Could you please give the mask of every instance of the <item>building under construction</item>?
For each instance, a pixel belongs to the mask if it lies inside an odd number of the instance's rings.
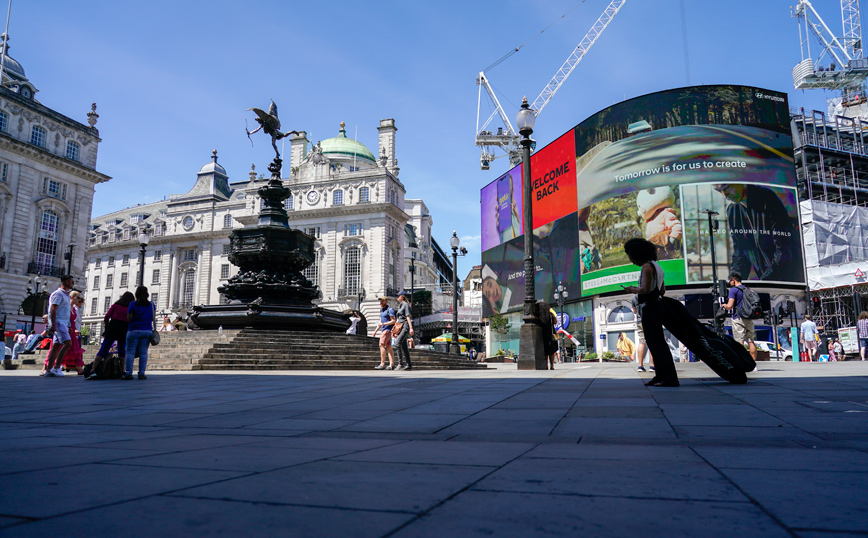
[[[840,328],[854,326],[859,313],[868,306],[868,224],[868,127],[859,120],[837,116],[830,118],[823,112],[802,110],[792,111],[793,140],[807,268],[810,310],[818,325],[826,327],[827,333]]]

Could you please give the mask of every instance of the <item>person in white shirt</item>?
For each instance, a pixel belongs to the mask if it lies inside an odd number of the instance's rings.
[[[61,367],[64,356],[71,346],[71,338],[69,332],[71,305],[69,294],[74,283],[73,277],[69,275],[62,275],[61,280],[61,286],[52,293],[49,299],[49,327],[46,332],[46,336],[52,337],[52,345],[48,357],[48,361],[43,375],[50,377],[65,375]]]

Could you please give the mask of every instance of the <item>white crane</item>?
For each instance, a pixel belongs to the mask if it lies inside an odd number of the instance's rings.
[[[859,0],[841,0],[841,7],[843,34],[840,38],[831,31],[826,23],[808,0],[799,0],[793,12],[793,17],[798,18],[802,60],[792,70],[795,89],[828,89],[841,91],[840,97],[829,100],[829,115],[840,115],[848,117],[868,116],[868,107],[866,107],[865,82],[868,75],[868,59],[863,58],[861,23],[859,5]],[[811,51],[810,35],[815,37],[819,45],[813,57]]]
[[[481,169],[486,170],[490,168],[491,161],[502,156],[496,156],[494,152],[499,148],[509,156],[511,165],[516,165],[520,160],[521,151],[518,144],[519,136],[495,95],[484,72],[480,72],[476,80],[479,89],[476,136],[476,145],[482,148],[481,159]],[[627,0],[612,0],[585,36],[535,100],[531,106],[537,116],[541,112],[569,76]],[[495,109],[480,125],[483,86]],[[498,116],[503,123],[503,127],[498,127],[495,133],[488,129],[490,125]]]

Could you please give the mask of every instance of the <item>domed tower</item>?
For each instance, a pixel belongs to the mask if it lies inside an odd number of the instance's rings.
[[[341,121],[339,133],[336,137],[325,139],[320,143],[322,154],[325,157],[332,163],[341,163],[342,166],[349,171],[353,171],[361,169],[374,168],[377,166],[376,158],[372,152],[363,144],[346,136],[345,123]]]
[[[0,55],[2,66],[2,82],[4,86],[19,94],[23,98],[27,100],[35,100],[35,94],[38,90],[29,81],[21,64],[10,56],[8,52],[10,48],[8,42],[10,38],[4,33],[0,35]]]

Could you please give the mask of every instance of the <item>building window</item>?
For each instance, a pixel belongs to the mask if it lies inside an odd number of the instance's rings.
[[[343,282],[344,294],[349,296],[358,294],[360,286],[361,252],[360,247],[351,247],[346,249],[344,254],[343,275]]]
[[[304,229],[304,230],[306,234],[311,236],[315,238],[320,238],[320,227],[308,227]]]
[[[98,298],[94,297],[92,299],[90,311],[90,315],[98,315]]]
[[[104,298],[104,304],[103,313],[107,313],[111,305],[111,297],[109,296]]]
[[[390,190],[390,203],[394,204],[392,205],[397,205],[397,198],[396,193],[393,189],[391,192]]]
[[[8,115],[5,111],[0,111],[0,131],[4,132],[8,132]]]
[[[98,276],[94,276],[93,281],[93,288],[94,290],[98,290],[100,287],[100,276],[96,275]]]
[[[31,133],[31,138],[30,143],[37,146],[45,148],[46,138],[47,133],[45,129],[39,126],[33,126]]]
[[[113,274],[109,274],[106,278],[106,288],[108,289],[112,289],[113,287]]]
[[[101,267],[101,257],[99,257],[95,259],[94,264],[94,270],[99,270]]]
[[[4,162],[0,162],[0,181],[5,182],[7,182],[8,176],[8,164]]]
[[[159,284],[160,280],[160,270],[155,268],[152,272],[152,279],[151,283],[154,284]]]
[[[127,228],[126,227],[123,231],[122,238],[123,236],[123,240],[129,240],[130,238],[130,230]]]
[[[59,222],[59,217],[53,211],[47,210],[43,212],[37,239],[36,257],[36,261],[39,266],[40,271],[44,273],[49,273],[55,262],[57,242],[57,234]]]
[[[343,191],[341,190],[336,190],[333,194],[333,205],[343,205]]]
[[[294,210],[294,198],[291,194],[285,201],[285,209],[289,211]]]
[[[66,200],[67,188],[66,184],[55,181],[48,178],[44,178],[43,183],[43,194],[59,199]]]
[[[195,270],[191,269],[184,272],[182,291],[182,301],[184,305],[192,305],[195,294]]]
[[[128,273],[123,273],[121,274],[120,283],[120,288],[123,289],[128,287]]]
[[[159,299],[159,293],[157,292],[151,294],[151,301],[156,305],[154,306],[158,305]]]
[[[137,214],[135,215],[131,215],[130,218],[130,224],[132,225],[144,220],[145,219],[145,215]]]
[[[187,249],[183,251],[183,260],[184,262],[189,261],[195,261],[197,256],[197,251],[194,249]]]
[[[230,275],[230,264],[222,264],[221,266],[220,279],[228,279]]]
[[[229,300],[225,295],[221,294],[219,294],[219,304],[222,305],[227,305],[229,304]]]
[[[370,200],[370,192],[368,187],[361,187],[359,190],[359,201],[360,203],[369,202]]]
[[[139,270],[137,270],[134,282],[137,284],[138,282],[143,281],[140,277],[141,277],[141,271]]]
[[[66,157],[71,160],[76,161],[80,161],[80,146],[77,142],[73,141],[68,141],[66,149]]]
[[[389,250],[389,260],[388,269],[390,286],[394,289],[397,289],[397,273],[395,265],[396,265],[396,255],[394,250]]]
[[[157,236],[161,236],[165,235],[166,229],[166,224],[164,223],[156,223],[154,226],[154,235]]]
[[[128,266],[130,263],[130,256],[129,254],[125,254],[123,255],[122,264],[124,266]]]
[[[344,236],[356,236],[361,235],[362,228],[362,224],[345,224]]]
[[[222,253],[225,257],[231,253],[231,244],[223,244],[222,247]]]
[[[157,262],[161,261],[162,255],[162,254],[161,250],[157,250],[155,251],[154,252],[153,261],[156,262]]]
[[[231,228],[233,219],[231,214],[226,214],[224,217],[223,223],[223,227],[226,228]]]
[[[188,216],[183,219],[183,226],[185,230],[189,231],[193,228],[194,224],[194,220],[193,220],[192,216]]]
[[[115,265],[115,256],[109,256],[108,259],[107,266],[110,267],[114,267]]]
[[[316,251],[313,263],[303,271],[303,275],[315,286],[319,286],[319,267],[322,256],[322,252],[319,250]]]

